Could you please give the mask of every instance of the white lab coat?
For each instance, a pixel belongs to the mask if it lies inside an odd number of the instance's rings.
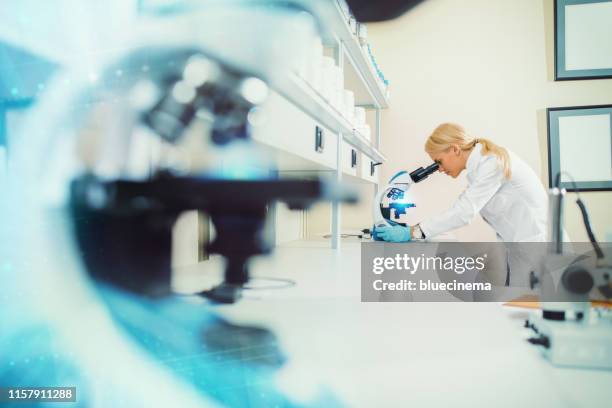
[[[505,179],[502,166],[495,155],[481,155],[482,145],[478,143],[469,155],[466,165],[468,186],[448,211],[421,222],[420,226],[427,238],[467,225],[479,212],[482,217],[496,232],[499,241],[508,242],[545,242],[547,238],[548,197],[542,184],[535,172],[521,159],[510,151],[511,179]],[[525,261],[518,253],[508,253],[508,264],[511,272],[521,270],[520,274],[511,274],[510,284],[524,284],[526,277],[524,272],[525,266],[518,266]]]
[[[542,184],[535,172],[521,159],[510,151],[511,179],[505,179],[502,166],[495,155],[485,155],[481,154],[482,146],[479,142],[469,155],[466,165],[468,186],[448,211],[419,223],[421,229],[428,238],[467,225],[479,212],[482,217],[496,232],[499,241],[508,242],[545,242],[547,238],[548,197]],[[524,284],[526,278],[524,262],[531,262],[518,253],[508,253],[508,265],[510,272],[510,284]]]
[[[509,152],[512,175],[509,180],[504,178],[503,168],[496,155],[481,155],[482,146],[479,142],[470,153],[466,165],[468,186],[448,211],[420,223],[420,227],[426,236],[431,237],[467,225],[479,212],[482,217],[495,231],[499,240],[506,242],[546,242],[548,201],[546,192],[537,175],[526,163],[513,153]]]

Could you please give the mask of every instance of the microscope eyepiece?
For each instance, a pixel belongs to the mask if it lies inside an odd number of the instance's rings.
[[[434,162],[434,163],[424,169],[420,167],[412,172],[410,174],[411,179],[416,183],[420,182],[439,169],[439,164]]]

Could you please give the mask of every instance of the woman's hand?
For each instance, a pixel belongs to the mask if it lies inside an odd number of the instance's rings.
[[[399,242],[407,242],[411,240],[412,231],[412,227],[406,227],[399,225],[394,225],[392,226],[376,227],[374,233],[376,239],[385,241],[398,243]]]

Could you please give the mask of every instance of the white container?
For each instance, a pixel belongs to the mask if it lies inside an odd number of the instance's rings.
[[[370,125],[366,124],[356,128],[357,134],[367,141],[369,142],[371,139],[371,130]]]
[[[309,66],[309,74],[308,78],[305,78],[311,85],[313,88],[319,92],[322,88],[322,69],[323,47],[322,42],[320,37],[317,37],[313,43],[312,46],[310,58],[308,62]]]
[[[354,16],[351,16],[349,20],[348,19],[348,24],[350,31],[353,35],[357,35],[357,24],[358,24]]]
[[[338,80],[337,73],[337,69],[334,64],[334,68],[333,66],[330,71],[331,76],[329,82],[329,103],[333,106],[335,107],[337,103],[337,84]]]
[[[313,59],[317,59],[317,55],[319,56],[318,58],[319,60],[322,53],[322,47],[321,40],[318,36],[313,38],[309,52],[305,52],[300,59],[295,71],[296,71],[297,75],[312,85],[313,67],[314,69]],[[318,45],[321,45],[321,51],[317,53]]]
[[[335,92],[335,84],[337,80],[335,69],[334,71],[335,65],[333,58],[324,56],[322,59],[321,69],[322,73],[322,80],[321,93],[324,98],[329,101],[332,99],[332,96]]]
[[[311,65],[310,76],[307,80],[311,85],[317,92],[321,93],[323,86],[323,74],[320,60],[316,63],[312,62]]]
[[[365,108],[361,107],[355,107],[354,113],[355,117],[355,126],[356,128],[360,128],[365,125],[366,125],[366,112]]]
[[[355,98],[353,92],[348,90],[344,90],[343,94],[344,106],[344,113],[347,120],[352,124],[354,123]]]
[[[343,109],[343,97],[344,83],[344,79],[342,71],[339,67],[335,66],[335,61],[334,63],[334,67],[332,70],[334,78],[332,82],[332,94],[331,103],[337,110],[342,111]]]
[[[358,26],[358,38],[361,45],[366,45],[367,43],[367,39],[368,35],[367,30],[367,25],[365,24],[360,23]]]
[[[336,78],[337,76],[336,84],[337,90],[342,91],[344,90],[344,75],[342,70],[338,67],[336,67]]]
[[[344,103],[344,91],[343,89],[340,89],[336,90],[336,95],[334,108],[344,117],[346,117],[347,116],[346,111],[346,106]]]

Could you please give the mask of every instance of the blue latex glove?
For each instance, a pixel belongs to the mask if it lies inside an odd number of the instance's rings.
[[[374,236],[375,240],[383,240],[389,242],[407,242],[411,240],[410,227],[406,227],[399,225],[376,227],[374,232]]]

